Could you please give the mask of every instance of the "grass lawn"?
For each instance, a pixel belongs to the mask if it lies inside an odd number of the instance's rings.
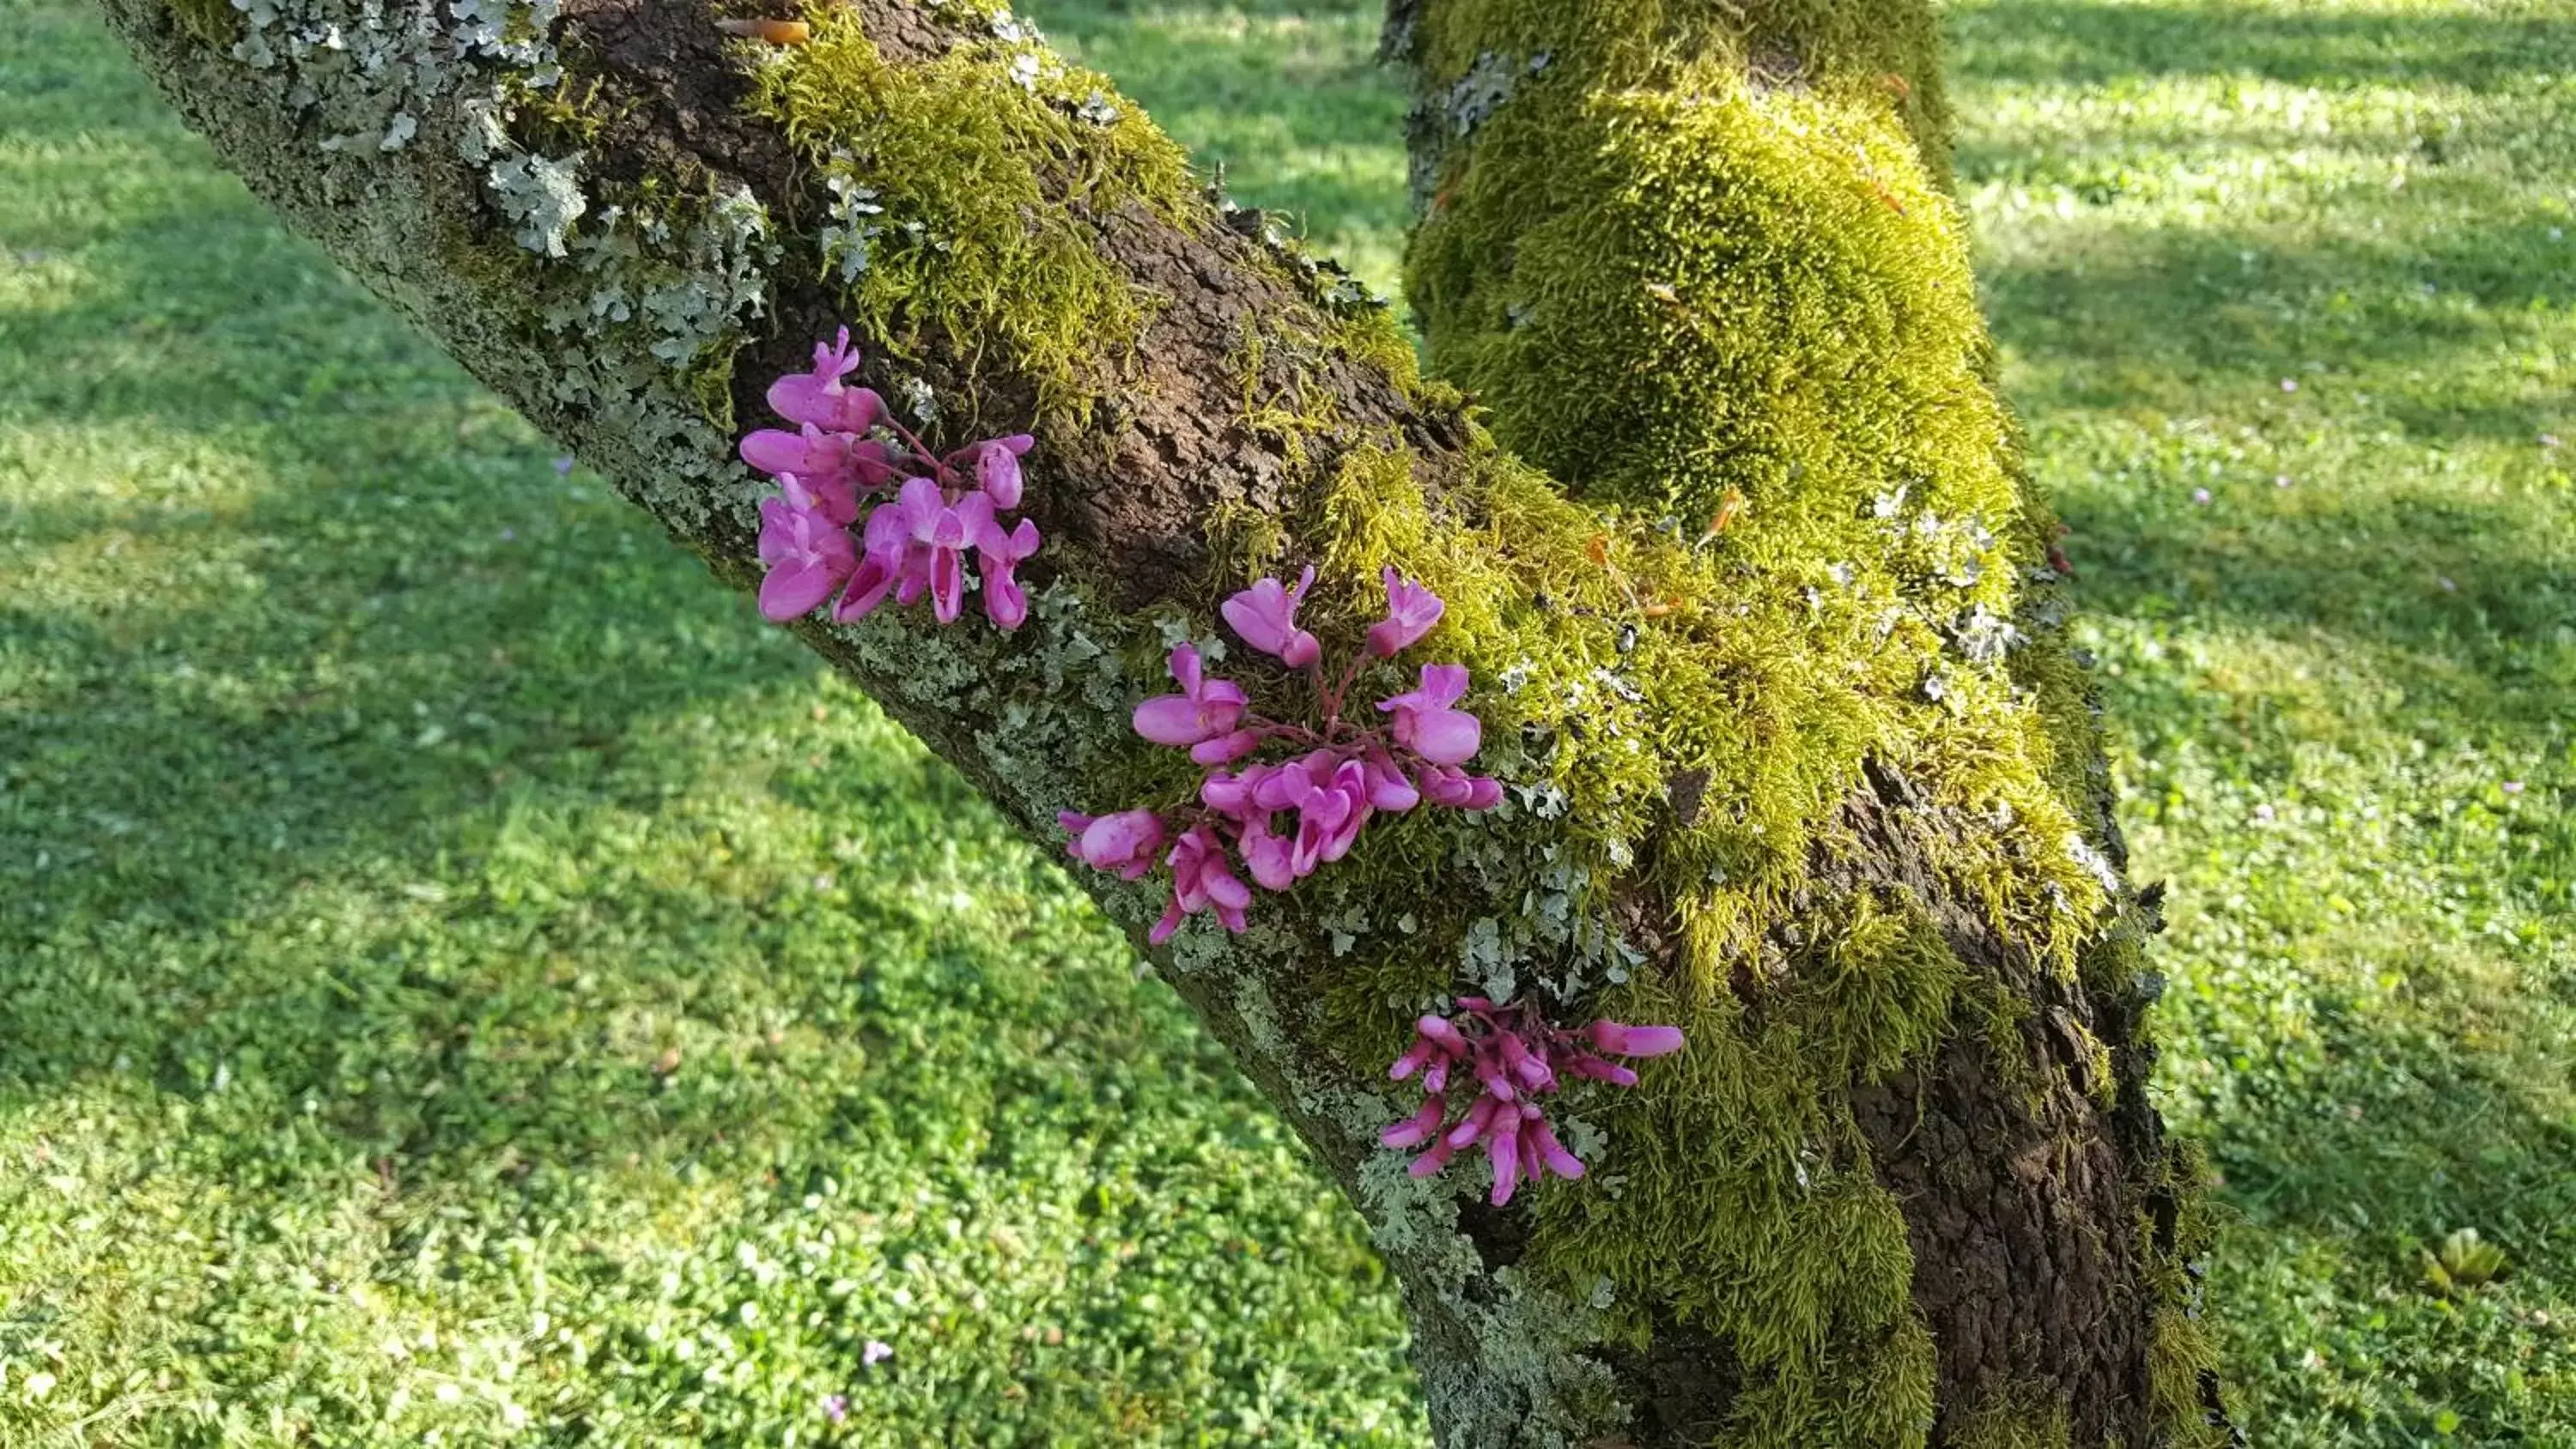
[[[0,0],[0,618],[0,1444],[1424,1444],[1391,1285],[1282,1128],[1053,866],[1017,845],[953,777],[366,298],[221,176],[72,0]],[[2576,1445],[2576,20],[2564,2],[1964,0],[1951,11],[1962,169],[2010,387],[2069,521],[2142,872],[2172,881],[2162,1098],[2220,1171],[2229,1226],[2210,1278],[2240,1416],[2265,1446]],[[1061,46],[1115,75],[1231,182],[1391,288],[1402,224],[1399,97],[1370,67],[1374,13],[1350,0],[1231,7],[1051,0],[1035,8]],[[2465,1225],[2509,1254],[2501,1280],[2445,1299],[2422,1288],[2420,1245]]]

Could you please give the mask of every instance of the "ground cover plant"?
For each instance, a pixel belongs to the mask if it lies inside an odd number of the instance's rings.
[[[820,672],[255,208],[156,104],[81,9],[12,0],[0,81],[0,1297],[0,1440],[67,1443],[468,1442],[1421,1442],[1393,1301],[1346,1212],[1113,931],[865,701]],[[2576,756],[2576,497],[2571,495],[2576,35],[2542,6],[1987,4],[1952,15],[1967,194],[2009,383],[2072,532],[2143,876],[2171,879],[2164,1100],[2221,1173],[2232,1219],[2211,1277],[2240,1416],[2269,1444],[2576,1443],[2576,957]],[[1402,218],[1399,101],[1367,64],[1376,20],[1359,7],[1049,5],[1037,18],[1261,203],[1390,286]]]

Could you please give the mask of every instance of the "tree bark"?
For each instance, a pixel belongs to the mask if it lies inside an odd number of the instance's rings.
[[[1929,4],[1399,3],[1388,36],[1415,78],[1416,236],[1407,283],[1438,369],[1496,409],[1416,375],[1401,335],[1348,281],[1184,180],[1173,151],[1105,81],[1066,69],[1005,12],[970,1],[863,0],[814,12],[809,44],[728,39],[701,0],[455,0],[396,13],[354,0],[102,0],[145,69],[262,197],[738,587],[754,582],[757,481],[732,455],[766,385],[843,320],[859,323],[870,385],[933,410],[948,441],[1031,430],[1027,511],[1046,532],[1029,624],[1009,635],[902,612],[794,627],[1049,850],[1057,811],[1118,809],[1171,778],[1126,725],[1174,636],[1216,637],[1214,603],[1262,571],[1322,564],[1311,626],[1348,648],[1381,564],[1433,580],[1452,607],[1437,644],[1474,667],[1489,768],[1514,788],[1493,817],[1403,818],[1227,936],[1202,919],[1150,957],[1342,1184],[1402,1283],[1434,1425],[1444,1445],[2141,1445],[2224,1440],[2197,1320],[2193,1178],[2145,1097],[2153,903],[2130,892],[2047,531],[1991,383],[1952,206]],[[1592,1174],[1489,1207],[1466,1168],[1415,1181],[1375,1135],[1409,1110],[1383,1076],[1416,1015],[1468,991],[1537,1001],[1558,1018],[1676,1021],[1690,1044],[1630,1091],[1567,1097]],[[1163,889],[1085,873],[1104,909],[1142,942]]]

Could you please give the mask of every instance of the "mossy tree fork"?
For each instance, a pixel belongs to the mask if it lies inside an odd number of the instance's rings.
[[[752,0],[447,0],[397,14],[353,0],[102,0],[147,71],[252,188],[739,588],[754,580],[754,477],[731,456],[766,383],[844,319],[858,326],[873,384],[945,433],[1035,432],[1027,508],[1048,532],[1029,625],[1009,636],[897,612],[799,631],[1051,851],[1057,811],[1107,809],[1172,783],[1126,721],[1176,637],[1214,638],[1214,602],[1272,566],[1321,565],[1311,627],[1354,639],[1389,563],[1450,600],[1436,645],[1471,664],[1507,809],[1481,819],[1405,817],[1230,937],[1201,920],[1152,957],[1349,1194],[1402,1283],[1433,1423],[1444,1445],[2201,1445],[2229,1439],[2198,1319],[2195,1172],[2145,1099],[2154,901],[2129,888],[2045,509],[2021,475],[1947,190],[1947,126],[1929,0],[1396,0],[1386,51],[1412,75],[1415,230],[1406,282],[1437,380],[1359,288],[1195,183],[1173,146],[1103,79],[1065,66],[991,0],[864,0],[814,8],[804,46],[727,38]],[[1593,1174],[1487,1208],[1465,1169],[1417,1182],[1375,1138],[1407,1105],[1382,1077],[1416,1014],[1461,991],[1683,1026],[1691,1045],[1631,1091],[1568,1099]],[[1154,889],[1083,875],[1138,943],[1161,906]]]

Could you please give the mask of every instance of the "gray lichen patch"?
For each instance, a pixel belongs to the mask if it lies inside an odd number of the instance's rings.
[[[557,159],[521,154],[494,165],[487,176],[501,211],[519,226],[514,237],[523,248],[552,258],[566,255],[566,241],[575,222],[589,207],[579,185],[580,163],[578,155]]]

